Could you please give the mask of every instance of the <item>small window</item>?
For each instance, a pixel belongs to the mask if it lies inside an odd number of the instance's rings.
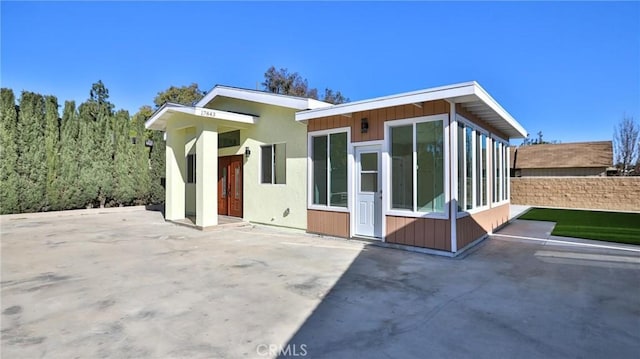
[[[187,155],[187,183],[196,183],[196,158],[195,154],[191,154]]]
[[[218,134],[218,148],[224,148],[238,146],[240,145],[240,130],[234,130],[236,131],[232,131]]]
[[[286,144],[274,144],[272,145],[267,145],[261,146],[261,183],[266,184],[286,184]]]

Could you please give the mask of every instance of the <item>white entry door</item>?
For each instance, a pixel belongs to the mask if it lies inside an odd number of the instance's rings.
[[[379,146],[363,146],[356,148],[355,154],[356,160],[356,204],[355,208],[356,226],[355,230],[357,235],[370,237],[381,238],[382,220],[382,208],[381,203],[382,199],[381,180],[381,152]]]

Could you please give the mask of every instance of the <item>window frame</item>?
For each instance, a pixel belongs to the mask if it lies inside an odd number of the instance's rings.
[[[307,209],[314,210],[351,213],[353,192],[352,184],[353,160],[353,148],[351,138],[351,127],[341,127],[337,128],[308,132],[307,135]],[[347,207],[331,206],[331,171],[327,171],[327,205],[313,203],[314,168],[313,163],[313,138],[318,137],[327,136],[327,165],[330,169],[330,149],[331,144],[329,139],[331,134],[339,134],[346,133],[347,142],[346,144],[347,166],[346,170],[347,180]]]
[[[493,181],[490,182],[490,178],[493,178],[494,173],[490,165],[493,151],[493,145],[491,140],[493,135],[490,132],[459,114],[456,114],[456,119],[458,123],[463,125],[463,130],[466,137],[466,128],[472,129],[472,178],[472,197],[471,195],[472,207],[466,210],[466,183],[458,183],[458,186],[462,186],[462,197],[457,199],[458,205],[460,205],[461,210],[456,209],[459,218],[468,214],[472,214],[490,209],[491,207],[492,196],[488,196],[490,191],[493,195]],[[482,186],[482,168],[478,169],[478,160],[483,158],[477,153],[478,145],[477,141],[478,137],[482,140],[484,134],[487,150],[485,155],[487,179],[485,186]],[[462,152],[460,149],[460,143],[457,144],[458,161],[464,162],[462,178],[466,180],[466,141],[462,142]],[[487,200],[486,204],[482,204],[482,193],[487,192]],[[480,191],[478,189],[478,180],[481,185]],[[479,199],[481,205],[477,205]],[[482,149],[480,143],[480,150]]]
[[[382,167],[383,188],[386,193],[383,197],[383,211],[385,216],[393,216],[422,218],[449,219],[450,187],[450,173],[449,169],[450,165],[449,137],[450,127],[449,113],[438,114],[405,119],[385,121],[384,126],[383,160]],[[443,212],[424,212],[418,211],[417,196],[417,156],[416,125],[420,123],[442,121],[443,151],[443,191],[444,197]],[[412,125],[412,143],[413,185],[412,194],[413,210],[396,209],[391,207],[392,203],[391,192],[392,180],[391,135],[391,128],[407,125]]]
[[[510,202],[510,174],[508,160],[509,162],[509,149],[510,145],[508,141],[492,133],[491,138],[491,147],[492,151],[491,162],[491,169],[492,187],[496,196],[494,201],[494,196],[491,197],[491,201],[492,207],[500,206]],[[497,180],[496,173],[496,162],[500,168],[500,176]],[[495,151],[495,144],[497,143],[501,145],[501,146],[499,151]],[[499,181],[501,186],[497,192]],[[496,155],[499,158],[494,162]]]
[[[241,138],[242,138],[240,130],[230,130],[232,131],[221,132],[223,133],[218,133],[218,148],[219,150],[228,148],[239,147],[241,144]],[[237,144],[231,145],[227,145],[223,146],[221,141],[220,139],[221,135],[223,137],[228,136],[233,133],[233,134],[237,133],[238,139],[238,140]]]
[[[188,184],[196,184],[196,180],[197,176],[196,171],[197,170],[196,163],[196,155],[197,154],[193,153],[191,154],[187,154],[186,159],[186,179],[185,183]]]
[[[264,144],[260,145],[260,159],[259,174],[259,184],[264,185],[269,185],[286,186],[287,182],[287,169],[286,142],[276,142],[278,143]],[[276,183],[276,146],[279,145],[285,145],[284,168],[284,183]],[[263,147],[271,147],[271,182],[263,182],[263,152]]]

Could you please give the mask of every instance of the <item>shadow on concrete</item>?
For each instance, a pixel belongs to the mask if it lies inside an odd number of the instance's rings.
[[[156,211],[161,212],[162,216],[165,217],[165,204],[163,203],[159,203],[161,204],[151,204],[145,205],[145,209],[148,211]]]
[[[638,281],[640,271],[611,267],[592,266],[587,262],[580,264],[542,262],[536,254],[541,245],[490,239],[481,243],[463,259],[454,259],[369,246],[365,247],[288,342],[282,347],[279,358],[307,357],[312,358],[466,358],[607,357],[635,357],[640,340],[640,298],[637,286],[629,285]]]

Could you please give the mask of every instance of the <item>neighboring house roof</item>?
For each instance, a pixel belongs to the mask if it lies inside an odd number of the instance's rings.
[[[511,168],[523,169],[556,168],[587,168],[600,167],[607,168],[613,165],[613,147],[611,141],[594,141],[592,142],[584,142],[553,144],[548,144],[530,145],[511,148]]]
[[[283,95],[261,91],[233,87],[227,86],[217,85],[193,106],[188,106],[171,103],[166,103],[155,111],[152,115],[145,123],[145,127],[149,129],[164,131],[166,128],[166,123],[172,114],[177,113],[182,113],[190,115],[205,117],[213,117],[224,120],[243,123],[255,123],[257,118],[256,116],[235,113],[206,108],[207,105],[217,97],[224,97],[277,106],[300,110],[314,109],[324,107],[331,106],[331,104],[310,98]]]
[[[468,82],[387,96],[342,104],[299,112],[296,115],[296,120],[301,121],[328,116],[348,114],[356,112],[421,102],[439,100],[447,100],[458,103],[468,111],[474,114],[498,130],[503,132],[511,138],[523,138],[527,136],[527,131],[476,82]]]

